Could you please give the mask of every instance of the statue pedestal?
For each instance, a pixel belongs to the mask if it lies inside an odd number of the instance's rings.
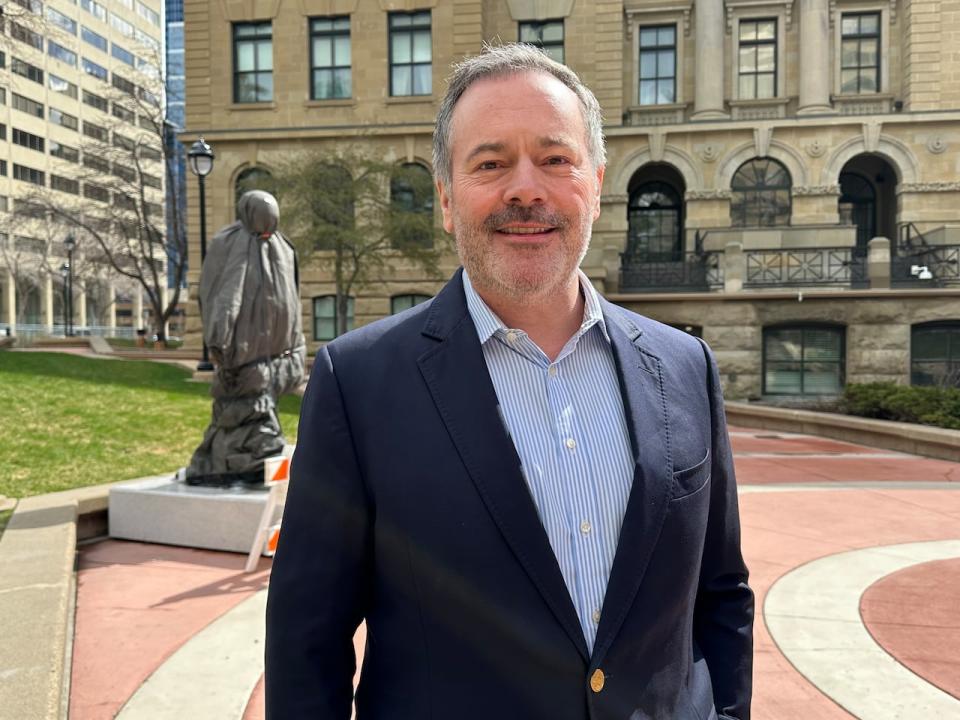
[[[234,552],[249,553],[254,542],[269,493],[267,487],[222,489],[188,485],[174,480],[172,476],[162,476],[133,481],[111,488],[109,498],[109,536],[114,538]]]

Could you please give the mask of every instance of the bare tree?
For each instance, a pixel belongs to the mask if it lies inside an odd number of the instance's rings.
[[[304,264],[313,263],[333,273],[335,287],[337,335],[347,332],[348,300],[355,290],[387,277],[400,259],[411,261],[431,276],[438,276],[438,264],[446,238],[435,226],[433,215],[433,183],[429,171],[419,165],[390,163],[356,147],[345,147],[338,150],[306,152],[288,156],[280,162],[272,180],[280,204],[283,229],[291,238]]]

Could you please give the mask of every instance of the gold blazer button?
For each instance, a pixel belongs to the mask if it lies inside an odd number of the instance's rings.
[[[605,676],[602,670],[596,668],[590,679],[590,686],[594,693],[598,693],[602,691],[605,681]]]

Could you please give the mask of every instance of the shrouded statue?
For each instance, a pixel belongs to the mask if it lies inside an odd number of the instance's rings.
[[[279,397],[303,383],[306,347],[302,327],[295,251],[289,241],[278,231],[279,211],[276,199],[264,191],[249,191],[238,202],[238,221],[220,230],[214,238],[202,268],[199,297],[205,342],[216,368],[211,391],[213,402],[212,420],[184,475],[188,485],[227,486],[239,483],[262,484],[263,459],[281,453],[285,442],[279,423],[277,405]]]

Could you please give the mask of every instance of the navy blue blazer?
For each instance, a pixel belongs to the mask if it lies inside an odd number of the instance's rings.
[[[696,339],[602,300],[636,461],[635,474],[592,654],[588,653],[576,612],[521,472],[519,459],[498,415],[496,398],[458,273],[432,301],[343,336],[319,351],[304,400],[279,546],[272,570],[267,611],[266,712],[270,720],[350,718],[355,662],[352,639],[359,622],[367,620],[367,644],[356,698],[357,720],[709,720],[750,717],[753,599],[741,554],[736,489],[717,370],[706,346]],[[598,668],[605,678],[596,692],[590,682]]]

